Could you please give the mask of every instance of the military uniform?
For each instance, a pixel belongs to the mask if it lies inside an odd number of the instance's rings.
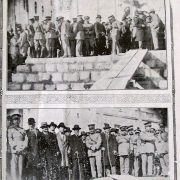
[[[120,160],[120,167],[121,175],[125,175],[129,174],[129,162],[130,146],[130,140],[128,135],[127,137],[126,128],[125,126],[121,126],[121,128],[120,128],[122,132],[121,136],[118,136],[116,137],[118,145],[118,153]]]
[[[153,160],[155,149],[155,145],[154,143],[156,139],[154,135],[150,132],[148,131],[144,131],[140,133],[140,152],[142,160],[142,170],[143,176],[152,176],[153,172]],[[145,127],[151,127],[151,123],[147,122],[149,123],[145,123]]]
[[[91,171],[92,177],[95,178],[97,173],[97,175],[99,176],[97,177],[102,177],[102,172],[101,155],[101,144],[102,142],[101,135],[97,133],[91,133],[91,135],[90,133],[88,137],[87,135],[86,141],[86,145],[88,149],[88,156],[90,161]],[[95,125],[89,125],[89,128],[94,128]],[[96,171],[96,166],[97,168],[97,172]]]

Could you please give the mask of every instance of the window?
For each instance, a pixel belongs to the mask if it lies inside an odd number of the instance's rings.
[[[52,0],[50,1],[51,7],[53,5]]]
[[[44,16],[44,6],[42,6],[42,16]]]
[[[34,3],[35,14],[37,14],[37,2]]]

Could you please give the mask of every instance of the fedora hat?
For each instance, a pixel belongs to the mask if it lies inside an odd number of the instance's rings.
[[[104,125],[103,129],[110,129],[111,128],[109,124],[105,123],[104,122],[105,127]]]
[[[100,18],[101,19],[102,18],[101,15],[97,15],[96,18]]]
[[[57,125],[53,122],[52,121],[49,125],[50,128],[52,126],[57,127]]]
[[[32,124],[36,123],[34,119],[35,118],[29,118],[28,121],[28,125],[32,125]]]
[[[48,127],[50,126],[46,123],[48,122],[42,122],[40,128]]]
[[[64,130],[64,133],[68,132],[72,132],[72,131],[69,127],[65,127],[67,128]]]
[[[15,119],[20,119],[21,115],[19,114],[14,114],[11,116],[13,121]]]
[[[66,127],[62,121],[57,127],[58,128],[62,127],[65,128],[66,128]]]
[[[80,136],[87,136],[87,133],[84,131],[82,131]]]
[[[82,129],[78,126],[80,125],[73,125],[75,126],[71,129],[75,130],[79,130]]]

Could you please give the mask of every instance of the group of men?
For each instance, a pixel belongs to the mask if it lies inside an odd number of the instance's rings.
[[[101,22],[101,15],[97,15],[95,24],[90,22],[90,17],[86,16],[78,15],[77,18],[73,18],[72,21],[63,19],[65,18],[61,16],[56,18],[56,23],[52,22],[51,17],[47,15],[44,20],[40,22],[39,16],[35,16],[29,20],[29,24],[23,29],[21,25],[17,26],[15,35],[12,29],[8,34],[9,50],[12,60],[12,64],[17,64],[17,60],[21,59],[20,63],[24,63],[24,59],[28,56],[35,58],[42,58],[46,57],[49,58],[62,56],[63,58],[70,57],[77,57],[95,55],[103,55],[123,53],[130,49],[142,48],[153,49],[163,49],[162,45],[165,40],[165,30],[164,25],[153,9],[149,13],[141,11],[137,11],[132,19],[129,17],[123,17],[121,22],[119,21],[112,15],[108,17],[108,22]]]
[[[140,128],[133,130],[133,125],[129,126],[120,126],[120,129],[111,128],[109,124],[105,123],[103,128],[104,132],[100,129],[95,129],[95,124],[88,125],[89,129],[89,132],[80,131],[82,132],[79,136],[80,129],[79,125],[75,125],[72,129],[75,132],[71,136],[71,129],[62,122],[57,126],[53,121],[48,125],[47,122],[42,122],[40,127],[42,131],[36,128],[36,123],[34,118],[29,118],[28,122],[29,127],[28,131],[20,127],[21,114],[13,114],[12,116],[8,116],[9,125],[8,126],[8,148],[7,165],[10,169],[11,179],[16,180],[26,179],[31,180],[67,180],[71,179],[74,180],[88,180],[96,178],[105,177],[111,174],[130,175],[137,176],[167,176],[168,174],[169,163],[168,148],[168,134],[165,130],[165,126],[161,123],[158,130],[153,129],[150,122],[145,122],[145,130],[141,132]],[[59,129],[56,135],[55,129]]]

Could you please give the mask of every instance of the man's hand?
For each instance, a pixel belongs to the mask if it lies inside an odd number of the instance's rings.
[[[100,149],[103,151],[105,151],[105,148],[103,147]]]
[[[143,25],[142,23],[142,27],[145,27],[144,23]]]

